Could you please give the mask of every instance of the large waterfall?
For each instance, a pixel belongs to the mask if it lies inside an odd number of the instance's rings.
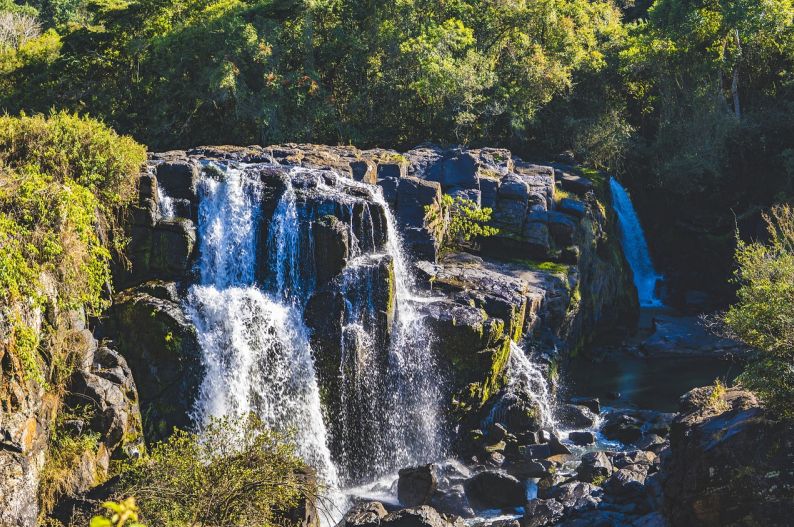
[[[610,183],[613,205],[618,218],[621,234],[622,247],[627,260],[633,272],[634,280],[638,293],[640,304],[648,307],[661,306],[662,302],[656,295],[656,285],[662,278],[655,270],[650,255],[645,235],[636,212],[629,196],[626,191],[615,178],[611,178]]]
[[[198,283],[190,287],[186,305],[198,332],[206,372],[193,416],[200,426],[213,416],[258,414],[268,426],[293,433],[298,453],[317,469],[325,483],[333,488],[356,484],[413,463],[432,461],[444,456],[446,446],[440,405],[443,383],[434,363],[430,338],[416,307],[423,300],[416,296],[393,218],[377,188],[324,172],[290,168],[284,190],[270,217],[262,217],[263,184],[253,165],[206,171],[200,181]],[[321,389],[317,350],[313,350],[311,334],[304,320],[317,281],[314,261],[315,223],[329,210],[327,200],[318,205],[306,197],[306,188],[316,189],[317,195],[336,199],[334,213],[346,227],[350,242],[350,255],[342,272],[327,286],[343,299],[340,356],[331,358],[337,371],[331,380],[338,393]],[[379,226],[386,239],[378,243],[375,229]],[[333,411],[320,403],[334,402]],[[324,314],[331,310],[331,305],[320,307]],[[388,294],[393,303],[379,301]],[[393,304],[392,313],[382,307]]]

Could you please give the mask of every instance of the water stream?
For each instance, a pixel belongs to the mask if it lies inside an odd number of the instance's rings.
[[[638,293],[640,304],[645,307],[661,306],[662,302],[656,294],[656,287],[662,276],[657,273],[653,265],[644,232],[635,209],[627,192],[615,178],[611,178],[610,183],[613,205],[618,218],[621,235],[621,242],[625,256],[633,272],[634,280]]]

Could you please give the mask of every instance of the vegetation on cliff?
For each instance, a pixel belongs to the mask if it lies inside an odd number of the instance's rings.
[[[56,313],[82,308],[91,316],[107,306],[111,253],[125,242],[116,226],[116,208],[132,199],[135,178],[145,158],[145,149],[129,138],[118,135],[97,121],[62,112],[43,116],[0,117],[0,331],[3,349],[9,352],[10,371],[2,373],[36,380],[42,383],[65,377],[63,372],[54,371],[58,364],[64,364],[63,357],[56,356],[60,350],[39,344],[52,332],[35,328],[33,312],[51,307]],[[50,354],[45,370],[41,352]],[[50,319],[49,324],[55,326],[57,322]]]
[[[788,419],[794,418],[794,331],[794,207],[783,205],[773,208],[771,214],[765,217],[768,225],[769,241],[765,243],[744,243],[740,241],[736,254],[737,263],[736,280],[739,285],[738,303],[730,308],[724,317],[724,321],[735,336],[756,350],[755,356],[740,379],[742,384],[756,392],[772,410],[773,414]]]

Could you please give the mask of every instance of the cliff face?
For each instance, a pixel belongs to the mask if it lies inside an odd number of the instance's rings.
[[[794,446],[792,425],[774,421],[751,393],[733,388],[726,391],[706,387],[693,390],[682,397],[680,412],[672,424],[670,435],[670,456],[662,466],[666,512],[674,526],[704,525],[710,527],[748,525],[783,526],[791,524],[790,514],[794,507]]]
[[[387,346],[395,316],[395,264],[387,246],[387,206],[408,249],[410,271],[431,297],[420,310],[446,378],[455,419],[472,419],[500,394],[512,342],[526,342],[539,352],[551,375],[558,360],[602,331],[630,320],[636,309],[636,295],[620,249],[615,221],[600,184],[575,174],[575,168],[532,165],[498,149],[444,149],[427,145],[403,154],[391,151],[289,144],[266,147],[208,147],[153,155],[138,180],[138,201],[128,210],[129,266],[119,264],[114,273],[114,305],[88,330],[82,321],[68,327],[83,337],[71,384],[72,398],[51,398],[35,383],[9,385],[0,412],[2,471],[0,475],[0,524],[33,525],[37,516],[36,495],[48,454],[47,440],[56,426],[96,434],[98,441],[85,449],[61,475],[69,483],[49,498],[80,493],[103,481],[110,456],[131,456],[143,448],[141,431],[149,442],[167,437],[174,427],[188,427],[203,375],[198,335],[185,308],[186,289],[197,280],[199,180],[219,165],[253,166],[260,186],[257,280],[264,283],[273,271],[267,241],[281,197],[289,186],[302,211],[296,225],[311,248],[302,278],[311,282],[303,315],[314,352],[323,403],[331,411],[356,419],[343,405],[355,403],[339,382],[339,372],[368,360],[348,326],[351,283],[367,294],[355,295],[367,308],[360,321],[371,330],[365,335]],[[501,230],[496,237],[478,240],[464,252],[443,251],[447,217],[442,206],[442,192],[494,209],[492,224]],[[92,414],[56,423],[56,418],[80,407],[79,399],[91,400]],[[380,186],[383,200],[364,187],[339,183],[338,179]],[[168,197],[168,215],[164,214],[163,195]],[[344,350],[360,350],[351,358]]]

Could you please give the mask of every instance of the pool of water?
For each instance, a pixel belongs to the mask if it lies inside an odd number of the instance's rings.
[[[726,360],[699,358],[645,358],[628,355],[615,355],[597,363],[584,359],[572,361],[564,374],[563,384],[568,394],[574,396],[600,397],[602,404],[614,407],[627,407],[670,412],[678,411],[678,401],[682,395],[693,388],[711,384],[717,379],[727,383],[732,382],[741,371],[740,364]]]

